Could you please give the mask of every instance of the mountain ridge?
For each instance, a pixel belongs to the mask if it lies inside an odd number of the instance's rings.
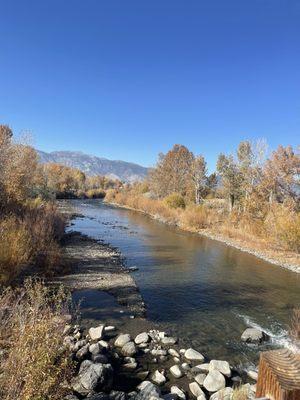
[[[149,169],[138,164],[120,160],[111,160],[103,157],[99,157],[94,155],[90,155],[80,151],[54,151],[49,153],[39,150],[37,150],[41,163],[56,163],[79,169],[89,176],[102,175],[110,178],[132,183],[146,178]]]

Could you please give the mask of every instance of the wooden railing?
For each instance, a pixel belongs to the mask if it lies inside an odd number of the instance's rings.
[[[286,349],[264,352],[260,354],[259,370],[256,393],[256,398],[267,398],[271,400],[300,400],[300,356],[293,353]]]

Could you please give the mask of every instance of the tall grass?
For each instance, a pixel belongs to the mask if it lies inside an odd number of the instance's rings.
[[[69,296],[60,288],[54,293],[40,281],[26,280],[24,287],[15,290],[6,289],[0,297],[0,340],[2,351],[0,358],[0,399],[5,400],[61,399],[66,394],[65,383],[70,379],[72,372],[71,363],[63,345],[63,333],[69,310]]]

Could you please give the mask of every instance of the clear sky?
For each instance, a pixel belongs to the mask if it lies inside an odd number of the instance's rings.
[[[159,152],[165,152],[175,143],[184,144],[196,153],[204,153],[212,170],[219,152],[231,152],[242,139],[266,138],[271,148],[275,148],[279,143],[297,145],[300,141],[300,0],[294,0],[81,0],[0,0],[0,122],[9,124],[17,134],[23,131],[32,132],[36,147],[44,151],[63,150],[79,150],[99,156],[136,162],[146,166],[153,165]]]

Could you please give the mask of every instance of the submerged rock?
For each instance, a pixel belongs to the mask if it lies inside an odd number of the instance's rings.
[[[269,340],[269,335],[268,335],[264,332],[261,330],[254,328],[247,328],[243,333],[241,337],[241,340],[244,342],[248,343],[252,343],[256,344],[261,343],[264,341]]]

